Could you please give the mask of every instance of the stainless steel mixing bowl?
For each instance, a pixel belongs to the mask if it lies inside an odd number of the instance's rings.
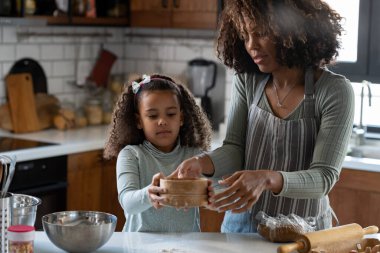
[[[64,212],[59,212],[48,214],[42,217],[43,228],[51,242],[60,248],[68,252],[81,253],[92,252],[104,245],[111,237],[115,229],[117,221],[117,217],[115,215],[107,213],[94,211],[62,211]]]
[[[33,196],[21,194],[12,194],[12,209],[11,224],[14,225],[25,225],[34,226],[35,224],[37,208],[41,203],[41,199],[38,198]]]

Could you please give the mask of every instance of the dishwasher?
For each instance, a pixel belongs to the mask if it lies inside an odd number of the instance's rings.
[[[20,162],[17,162],[14,176],[9,189],[9,192],[14,193],[31,195],[39,198],[43,201],[38,205],[35,226],[36,230],[43,230],[41,217],[46,214],[66,210],[67,184],[67,155],[59,156]]]

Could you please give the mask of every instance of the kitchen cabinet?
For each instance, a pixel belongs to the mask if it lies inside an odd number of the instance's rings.
[[[68,156],[68,174],[67,179],[68,183],[67,196],[67,210],[91,210],[111,213],[117,216],[118,220],[116,230],[121,231],[125,221],[125,217],[122,209],[118,201],[117,194],[116,182],[115,161],[106,161],[102,159],[102,150],[96,150],[87,152],[72,154]]]
[[[126,17],[102,17],[92,18],[82,17],[78,17],[72,16],[74,17],[65,16],[61,17],[47,16],[29,16],[25,18],[32,20],[35,19],[41,19],[46,20],[47,24],[47,25],[58,26],[128,26],[129,24],[129,19]]]
[[[221,0],[131,0],[131,4],[130,8],[131,14],[131,27],[142,27],[165,28],[178,28],[211,29],[215,29],[217,25],[217,21],[218,11],[221,7]]]
[[[221,213],[207,209],[204,208],[200,208],[200,221],[201,231],[204,232],[220,232],[221,225],[224,217],[224,213]]]
[[[340,175],[340,179],[329,194],[330,201],[331,205],[337,216],[341,225],[351,223],[357,223],[364,227],[372,225],[380,226],[380,189],[379,185],[380,179],[380,172],[375,172],[350,169],[343,169]]]

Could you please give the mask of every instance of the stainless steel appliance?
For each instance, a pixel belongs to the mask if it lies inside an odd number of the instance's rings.
[[[43,215],[54,212],[66,210],[67,170],[67,155],[52,157],[27,161],[17,162],[14,176],[9,188],[10,193],[25,194],[37,197],[41,199],[41,205],[38,206],[35,226],[37,230],[42,230],[42,224],[41,220]],[[57,145],[52,143],[30,140],[8,137],[0,137],[0,152],[10,152],[16,150],[41,147],[42,146]]]
[[[25,194],[37,197],[41,199],[41,204],[38,206],[35,225],[36,230],[42,230],[42,216],[49,213],[67,210],[66,209],[67,171],[67,156],[62,156],[39,159],[30,161],[20,162],[16,163],[16,170],[10,187],[9,192],[21,194]]]
[[[213,61],[201,58],[197,58],[188,62],[188,75],[189,87],[195,97],[200,99],[200,103],[202,107],[207,114],[209,118],[212,123],[213,129],[218,129],[220,123],[224,121],[225,88],[225,71],[224,67],[220,65]]]

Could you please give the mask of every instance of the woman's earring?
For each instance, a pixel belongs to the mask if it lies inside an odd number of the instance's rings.
[[[181,119],[180,124],[180,126],[183,126],[183,121]]]

